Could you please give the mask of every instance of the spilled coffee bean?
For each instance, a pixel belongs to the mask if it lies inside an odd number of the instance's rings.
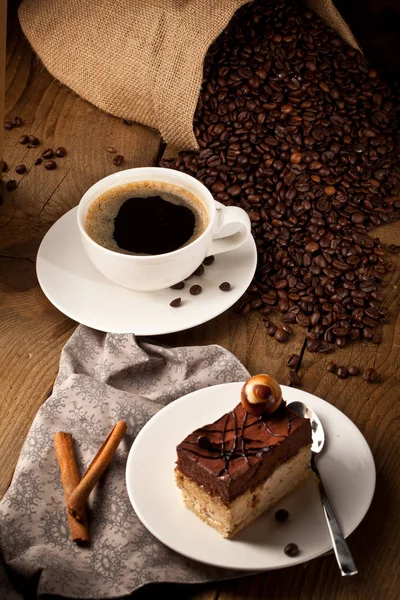
[[[41,157],[44,159],[51,159],[54,157],[54,153],[52,149],[50,148],[46,148],[48,149],[43,150],[41,154]]]
[[[231,285],[228,281],[221,283],[219,286],[219,288],[221,291],[228,292],[231,290]]]
[[[300,357],[298,354],[294,353],[290,354],[287,360],[287,366],[291,368],[292,369],[296,369],[297,367],[300,363]]]
[[[368,368],[365,372],[363,378],[369,383],[373,383],[377,381],[379,377],[377,370],[376,370],[372,368]]]
[[[185,287],[185,283],[181,281],[171,286],[171,289],[178,290],[183,289]]]
[[[198,276],[202,276],[203,275],[205,270],[203,265],[202,264],[194,271],[194,275]]]
[[[6,189],[9,191],[13,191],[17,188],[17,184],[16,180],[12,179],[11,178],[8,182],[7,180]]]
[[[296,557],[299,553],[299,549],[297,544],[293,543],[290,543],[286,545],[284,549],[285,554],[290,557]]]
[[[287,510],[283,509],[280,509],[275,512],[275,519],[279,522],[286,522],[289,516],[289,512]]]
[[[350,376],[355,376],[359,375],[360,371],[359,367],[353,365],[348,367],[348,372]]]
[[[174,307],[179,307],[181,304],[181,298],[179,297],[170,302],[170,306],[176,308]]]
[[[120,166],[124,161],[124,156],[122,155],[116,155],[113,159],[113,164],[117,166]]]
[[[336,373],[339,378],[343,379],[347,378],[349,373],[347,368],[344,366],[339,366],[337,369]]]
[[[197,295],[201,293],[202,292],[202,288],[201,286],[196,284],[196,285],[191,286],[190,290],[189,291],[191,295]]]
[[[56,157],[61,158],[65,157],[67,153],[65,147],[61,146],[55,150],[55,153]]]
[[[212,254],[204,259],[203,264],[206,266],[210,266],[215,260],[215,258]]]

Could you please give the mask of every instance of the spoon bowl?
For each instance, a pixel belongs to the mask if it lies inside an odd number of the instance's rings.
[[[294,401],[287,405],[289,409],[298,416],[309,419],[311,424],[312,432],[312,445],[311,449],[313,453],[317,454],[321,452],[324,446],[325,442],[325,435],[323,427],[321,421],[313,410],[305,404],[298,401]]]

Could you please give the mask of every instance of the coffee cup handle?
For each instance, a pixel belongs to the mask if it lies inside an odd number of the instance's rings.
[[[246,212],[242,209],[238,207],[217,207],[216,224],[214,231],[212,244],[208,252],[209,256],[232,250],[241,246],[247,239],[251,231],[251,222]]]

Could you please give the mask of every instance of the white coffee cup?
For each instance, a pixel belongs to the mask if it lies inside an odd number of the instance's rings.
[[[216,202],[207,188],[200,182],[191,176],[175,170],[156,167],[145,167],[124,170],[101,179],[86,192],[79,203],[77,216],[79,228],[85,250],[95,267],[106,277],[118,285],[137,291],[153,291],[169,287],[191,275],[207,256],[214,255],[240,247],[247,239],[251,230],[250,220],[245,211],[237,207],[225,207]],[[140,181],[159,182],[178,186],[195,195],[207,210],[209,222],[204,232],[189,244],[169,253],[147,256],[119,253],[105,248],[94,241],[85,230],[85,219],[89,206],[101,195],[120,186]]]

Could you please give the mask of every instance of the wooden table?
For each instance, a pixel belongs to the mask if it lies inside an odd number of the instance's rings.
[[[17,26],[13,26],[8,41],[6,84],[6,117],[21,116],[24,126],[5,132],[5,158],[9,168],[4,179],[16,178],[18,188],[10,193],[2,188],[3,203],[0,207],[0,391],[0,495],[5,494],[23,442],[38,408],[50,393],[57,369],[61,349],[77,325],[50,304],[38,286],[35,271],[35,260],[38,247],[45,233],[58,218],[77,204],[84,191],[98,179],[117,170],[106,147],[113,146],[126,158],[121,168],[155,165],[165,149],[158,133],[139,125],[127,126],[118,119],[103,113],[57,83],[38,62]],[[398,600],[400,593],[399,565],[400,555],[400,419],[399,386],[400,381],[399,344],[400,338],[399,293],[400,269],[398,265],[387,281],[386,300],[390,310],[390,324],[384,328],[383,342],[378,346],[361,342],[337,352],[334,359],[341,364],[377,368],[382,379],[379,384],[369,385],[361,377],[341,381],[325,371],[329,358],[304,352],[301,365],[302,388],[331,402],[354,421],[368,440],[375,458],[377,470],[377,489],[372,505],[365,519],[348,540],[361,574],[351,579],[341,579],[333,554],[296,567],[209,586],[173,586],[174,596],[187,599],[222,600],[245,598],[339,600]],[[297,328],[289,343],[280,345],[267,336],[258,313],[241,318],[229,311],[211,322],[185,332],[163,337],[163,341],[173,345],[219,343],[234,353],[252,373],[267,372],[286,384],[286,359],[290,352],[300,353],[304,347],[304,330]],[[58,161],[57,170],[49,171],[32,163],[45,147],[67,147],[68,155]],[[39,149],[28,149],[17,142],[23,132],[35,134],[42,141]],[[386,243],[400,240],[399,224],[383,228],[378,233]],[[14,169],[20,163],[27,164],[28,172],[22,176],[15,174]],[[153,597],[146,589],[138,595],[144,598]]]

